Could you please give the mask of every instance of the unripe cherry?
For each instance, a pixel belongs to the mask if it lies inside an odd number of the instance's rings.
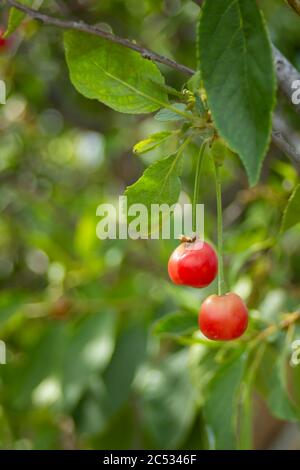
[[[236,293],[229,293],[220,296],[214,295],[207,298],[202,305],[199,314],[199,327],[202,333],[208,338],[212,340],[223,341],[233,340],[241,337],[247,328],[248,322],[248,310],[242,299]]]
[[[218,261],[216,253],[212,246],[205,242],[198,240],[184,241],[180,246],[176,248],[169,259],[168,268],[169,278],[176,284],[190,286],[196,288],[202,288],[208,286],[216,277],[218,269]]]

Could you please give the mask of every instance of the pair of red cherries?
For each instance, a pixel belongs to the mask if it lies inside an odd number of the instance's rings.
[[[239,338],[246,330],[248,323],[248,312],[247,308],[242,300],[237,294],[231,292],[224,295],[211,295],[204,301],[200,309],[199,316],[199,328],[206,337],[212,340],[223,341],[233,340]],[[218,259],[215,251],[212,246],[205,242],[198,240],[188,240],[184,238],[180,246],[176,248],[169,259],[168,268],[170,279],[176,284],[190,286],[196,288],[203,288],[208,286],[216,277],[218,270]]]

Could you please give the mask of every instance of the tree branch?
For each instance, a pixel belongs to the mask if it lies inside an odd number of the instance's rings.
[[[300,146],[299,133],[291,129],[286,122],[286,121],[279,111],[274,113],[273,124],[273,128],[272,139],[279,149],[283,151],[291,160],[295,164],[296,169],[300,170],[300,153],[299,155]]]
[[[295,12],[299,15],[300,15],[300,0],[287,0],[287,2]]]
[[[89,25],[83,22],[64,20],[47,15],[21,4],[14,0],[5,0],[9,6],[13,6],[36,20],[40,21],[45,24],[57,27],[63,29],[77,30],[101,37],[110,41],[131,49],[139,53],[145,58],[167,66],[185,74],[190,76],[194,74],[194,70],[186,66],[137,44],[129,39],[123,38],[103,30],[96,26]],[[292,83],[296,80],[300,80],[300,74],[297,70],[281,53],[274,45],[273,51],[276,70],[279,86],[291,102],[291,97],[293,92]],[[300,105],[294,105],[295,109],[300,113]],[[197,3],[202,3],[202,0],[197,1]]]
[[[32,18],[45,24],[63,29],[75,30],[98,36],[110,41],[121,45],[137,52],[145,58],[164,65],[190,76],[194,74],[194,70],[169,58],[163,56],[143,47],[128,39],[123,38],[103,30],[96,26],[89,25],[85,23],[76,21],[64,20],[47,15],[32,9],[14,0],[5,0],[8,5],[14,7],[28,15]],[[293,80],[300,80],[300,74],[286,58],[273,46],[273,51],[278,81],[281,89],[290,100],[293,92],[292,86]],[[296,168],[300,171],[300,154],[294,146],[290,144],[286,135],[280,130],[273,128],[272,139],[276,146],[288,156]],[[296,110],[300,113],[300,105],[294,105]],[[202,3],[202,0],[197,1],[198,5]]]
[[[14,0],[6,0],[6,3],[10,6],[14,7],[30,16],[32,18],[45,24],[57,27],[61,29],[75,30],[98,36],[110,41],[116,43],[133,50],[141,54],[145,58],[165,65],[178,71],[190,76],[194,74],[194,70],[189,68],[184,65],[180,64],[169,58],[163,56],[143,47],[128,39],[119,37],[96,26],[89,25],[83,22],[64,20],[46,15],[38,11],[32,9]]]
[[[300,154],[293,145],[289,143],[288,138],[288,136],[283,134],[283,132],[276,129],[275,129],[273,125],[272,136],[272,141],[277,147],[280,150],[288,157],[295,168],[299,173],[300,171]]]
[[[298,71],[285,57],[274,45],[273,48],[273,53],[275,61],[276,72],[278,81],[280,88],[287,97],[298,113],[300,113],[300,104],[296,104],[292,102],[292,95],[295,90],[292,86],[295,81],[300,81],[300,74]]]

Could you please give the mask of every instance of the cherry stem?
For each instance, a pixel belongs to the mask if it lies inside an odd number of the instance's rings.
[[[190,237],[183,235],[182,234],[179,238],[180,242],[183,243],[192,243],[196,241],[196,237],[194,236],[195,237]]]
[[[193,202],[192,209],[192,229],[195,234],[197,230],[197,225],[196,221],[197,217],[197,205],[199,200],[200,190],[200,178],[203,160],[206,146],[206,141],[203,141],[200,148],[197,158],[196,170],[194,188]]]
[[[221,166],[215,163],[216,187],[217,211],[217,216],[218,238],[218,295],[220,296],[225,293],[226,286],[224,278],[223,252],[223,228],[222,205],[222,200],[221,177]]]

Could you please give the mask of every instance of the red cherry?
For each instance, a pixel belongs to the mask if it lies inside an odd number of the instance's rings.
[[[241,298],[237,295],[233,293],[229,293],[221,296],[213,295],[207,298],[202,305],[199,314],[199,327],[203,334],[209,339],[223,341],[232,340],[240,337],[246,330],[248,323],[248,310]]]
[[[5,48],[7,45],[7,41],[3,36],[4,32],[0,27],[0,48]]]
[[[169,278],[176,284],[189,286],[197,288],[202,288],[208,286],[216,277],[218,269],[218,259],[215,251],[208,243],[198,240],[181,243],[181,245],[175,249],[169,260],[168,267]]]

